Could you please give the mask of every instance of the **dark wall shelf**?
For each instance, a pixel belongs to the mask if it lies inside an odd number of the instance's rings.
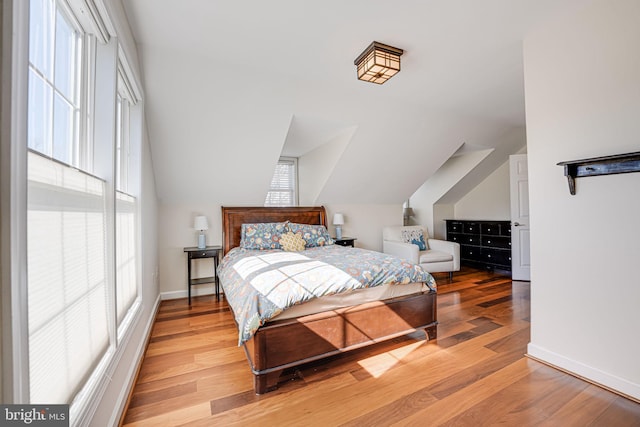
[[[560,162],[556,165],[564,166],[564,174],[568,180],[570,195],[576,195],[575,178],[635,172],[640,172],[640,152],[631,153],[577,160]]]

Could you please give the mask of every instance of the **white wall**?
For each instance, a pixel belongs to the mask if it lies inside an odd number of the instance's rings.
[[[28,3],[17,0],[3,0],[2,5],[2,63],[0,122],[0,225],[2,237],[0,241],[0,266],[2,321],[2,403],[16,403],[21,401],[23,394],[23,380],[27,371],[24,363],[26,336],[27,314],[17,301],[23,301],[26,281],[26,246],[23,238],[26,234],[26,208],[27,204],[26,189],[27,178],[26,163],[26,144],[18,146],[14,141],[26,141],[26,112],[27,74],[28,52],[22,47],[27,39]]]
[[[163,299],[183,298],[187,296],[187,257],[183,248],[197,246],[197,234],[193,227],[195,216],[202,215],[207,217],[209,228],[205,233],[207,245],[222,245],[221,205],[203,204],[194,205],[172,204],[159,204],[159,229],[158,244],[160,272],[159,277],[161,294]],[[212,259],[193,260],[193,277],[211,276]],[[199,295],[210,294],[214,292],[214,284],[204,284],[199,286],[192,287],[192,295]]]
[[[5,83],[4,72],[3,68],[5,51],[3,42],[4,40],[4,34],[5,28],[10,27],[5,25],[3,19],[4,13],[3,15],[4,4],[3,0],[0,0],[0,21],[2,24],[2,28],[0,31],[0,81],[4,87]],[[3,351],[0,351],[0,402],[6,402],[3,398],[3,379],[2,375],[3,369],[2,357]],[[2,343],[2,332],[3,328],[2,321],[2,306],[0,303],[0,343]],[[1,91],[2,97],[0,100],[0,105],[5,104],[5,88],[3,87]],[[0,210],[0,224],[3,224],[4,218],[3,210]],[[0,114],[0,128],[4,128],[3,115]],[[3,226],[0,226],[0,241],[4,242],[2,231]],[[4,177],[5,176],[1,170],[4,164],[0,161],[0,176]],[[2,263],[0,260],[0,278],[2,278]],[[6,203],[3,197],[2,199],[2,205]],[[4,192],[0,189],[0,194]]]
[[[442,196],[444,195],[471,171],[490,155],[493,149],[485,149],[454,156],[448,159],[425,183],[420,186],[410,198],[410,204],[414,210],[415,216],[411,219],[410,224],[418,224],[426,227],[430,236],[437,236],[443,224],[442,219],[447,219],[440,217],[436,218],[435,205]],[[444,209],[439,209],[438,212],[442,213]]]
[[[444,204],[441,203],[433,205],[434,228],[433,231],[433,238],[437,239],[446,240],[446,219],[455,219],[455,205],[451,204]]]
[[[332,236],[335,236],[335,227],[331,224],[334,213],[341,213],[344,215],[345,223],[342,228],[344,237],[356,237],[355,246],[360,248],[378,251],[382,251],[382,230],[384,226],[395,225],[402,225],[403,218],[402,213],[403,209],[401,204],[329,204],[327,208],[329,226],[329,230]]]
[[[455,204],[455,219],[461,219],[494,220],[510,220],[509,164],[507,161],[497,169],[470,192]]]
[[[352,137],[356,129],[355,127],[349,127],[331,140],[317,148],[299,157],[298,161],[299,177],[298,181],[299,185],[299,204],[302,206],[312,206],[317,204],[317,199],[328,178],[336,165]]]
[[[640,283],[637,266],[640,255],[640,173],[581,178],[576,181],[577,195],[570,195],[565,177],[556,162],[638,151],[640,127],[640,3],[636,0],[597,0],[554,20],[528,37],[524,44],[525,82],[528,153],[530,181],[532,312],[531,342],[527,351],[533,356],[634,397],[640,400],[640,342],[637,338],[640,321]]]

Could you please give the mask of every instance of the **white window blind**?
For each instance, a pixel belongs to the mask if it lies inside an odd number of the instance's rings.
[[[297,205],[297,159],[293,158],[281,158],[277,164],[272,179],[270,187],[265,200],[265,206],[293,206]]]
[[[105,181],[32,152],[28,156],[28,274],[30,403],[69,403],[109,347],[108,306],[106,271],[106,230]]]
[[[130,195],[117,191],[116,196],[116,298],[117,324],[120,326],[126,315],[138,295],[137,288],[136,235],[136,199]]]

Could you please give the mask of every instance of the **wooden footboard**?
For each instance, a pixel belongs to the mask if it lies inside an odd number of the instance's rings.
[[[293,319],[270,322],[259,329],[251,340],[244,344],[254,377],[254,387],[257,394],[265,393],[277,387],[278,379],[284,369],[407,334],[424,328],[427,339],[435,339],[437,334],[436,305],[436,293],[430,291],[384,301],[373,302]]]

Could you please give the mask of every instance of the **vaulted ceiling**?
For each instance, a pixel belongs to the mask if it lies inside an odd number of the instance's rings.
[[[522,42],[527,33],[561,7],[568,7],[580,0],[421,0],[392,2],[376,0],[328,0],[320,2],[293,0],[122,0],[140,53],[146,102],[145,109],[159,198],[166,203],[210,202],[224,204],[262,204],[279,155],[304,156],[339,137],[343,139],[338,156],[333,158],[314,191],[314,203],[398,203],[406,199],[463,145],[483,149],[500,147],[502,152],[517,151],[524,141],[524,107]],[[382,86],[358,81],[353,60],[373,40],[403,48],[402,71]]]

